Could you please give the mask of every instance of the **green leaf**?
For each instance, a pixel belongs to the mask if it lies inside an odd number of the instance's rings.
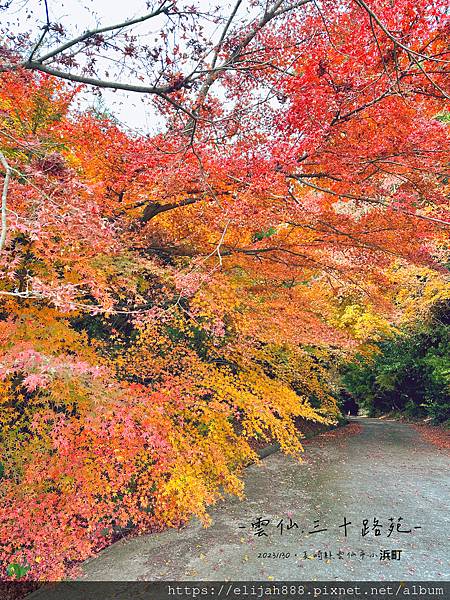
[[[30,569],[30,565],[22,565],[18,563],[10,563],[7,568],[6,571],[8,576],[10,577],[21,578],[25,576]]]
[[[272,236],[276,233],[276,228],[272,226],[267,230],[262,230],[253,234],[253,240],[254,242],[263,240],[264,238],[268,238]]]

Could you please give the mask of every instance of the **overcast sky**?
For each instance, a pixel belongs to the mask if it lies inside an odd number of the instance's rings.
[[[146,3],[141,0],[129,0],[123,1],[109,0],[48,0],[49,14],[51,23],[61,23],[71,33],[79,34],[85,30],[94,28],[100,24],[104,25],[118,23],[149,11]],[[156,130],[159,124],[155,119],[155,114],[151,107],[151,100],[149,96],[135,93],[129,93],[118,91],[102,90],[101,92],[105,106],[122,122],[131,128],[136,129],[144,133],[149,133]],[[39,38],[40,28],[45,22],[45,5],[43,0],[16,0],[4,15],[13,30],[32,31],[35,39]],[[159,19],[153,19],[138,28],[133,27],[133,31],[145,32],[152,39],[157,35],[163,21]],[[202,10],[213,10],[217,3],[227,11],[228,2],[205,0],[196,0],[195,5]],[[83,94],[83,105],[91,105],[98,102],[91,89]],[[211,24],[208,34],[213,40],[218,34],[218,26]],[[122,79],[127,80],[126,74]],[[152,6],[156,5],[155,1]]]

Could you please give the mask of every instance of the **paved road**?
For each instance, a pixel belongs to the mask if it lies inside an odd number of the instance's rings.
[[[450,492],[449,455],[419,438],[418,433],[407,425],[391,421],[372,419],[358,419],[364,429],[359,434],[331,439],[319,436],[308,444],[304,462],[300,464],[280,453],[273,454],[246,471],[246,501],[229,498],[212,508],[213,525],[205,529],[197,521],[180,531],[173,530],[119,542],[84,564],[84,580],[271,580],[450,580],[449,507]],[[263,529],[268,536],[257,536],[253,525],[259,516],[271,522]],[[379,560],[382,550],[402,550],[399,560]],[[382,526],[378,537],[372,529],[375,517]],[[363,519],[368,519],[369,534],[362,536]],[[403,518],[400,529],[412,531],[408,533],[397,532],[398,517]],[[390,518],[394,519],[394,530],[388,537]],[[344,518],[350,523],[344,536]],[[287,529],[290,519],[298,525]],[[285,528],[276,527],[282,518]],[[331,557],[325,557],[324,552],[332,552]],[[276,556],[285,552],[286,558]]]

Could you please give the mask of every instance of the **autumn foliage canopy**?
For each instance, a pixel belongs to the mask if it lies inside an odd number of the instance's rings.
[[[15,46],[0,37],[0,149],[3,202],[0,247],[0,577],[56,580],[74,571],[76,564],[128,530],[149,531],[182,524],[195,514],[208,523],[207,507],[227,493],[242,495],[241,469],[256,458],[253,440],[278,441],[283,451],[298,456],[302,449],[297,426],[305,421],[332,423],[339,413],[333,393],[333,367],[342,355],[365,351],[402,322],[425,316],[430,307],[448,298],[448,154],[449,24],[444,1],[357,0],[325,2],[253,2],[247,20],[227,14],[221,22],[223,34],[210,49],[186,24],[206,18],[199,10],[163,1],[161,13],[179,20],[176,30],[162,28],[161,42],[150,48],[119,32],[116,47],[135,75],[137,63],[153,53],[161,69],[155,83],[134,85],[154,110],[159,130],[147,135],[132,133],[105,112],[79,107],[78,98],[107,77],[95,70],[94,57],[106,48],[109,34],[97,32],[63,48],[66,31],[49,21],[44,40],[21,37]]]

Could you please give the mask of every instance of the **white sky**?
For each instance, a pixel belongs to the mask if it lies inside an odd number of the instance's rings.
[[[50,19],[51,23],[61,23],[72,34],[78,34],[88,29],[94,28],[100,24],[104,25],[118,23],[150,11],[143,0],[129,0],[125,1],[107,0],[48,0]],[[108,90],[101,90],[104,106],[126,126],[144,133],[151,133],[159,126],[151,107],[151,98],[147,95]],[[0,16],[6,20],[13,31],[33,31],[33,39],[39,39],[40,27],[45,21],[45,6],[43,0],[18,0],[13,2],[10,9]],[[152,40],[160,30],[162,20],[157,18],[129,30],[145,32]],[[191,4],[195,4],[200,10],[211,11],[219,4],[226,15],[230,2],[207,0],[192,0]],[[82,96],[83,105],[88,106],[97,103],[95,94],[89,88]],[[211,24],[208,34],[213,38],[217,33],[217,26]],[[154,1],[150,10],[158,3]]]

